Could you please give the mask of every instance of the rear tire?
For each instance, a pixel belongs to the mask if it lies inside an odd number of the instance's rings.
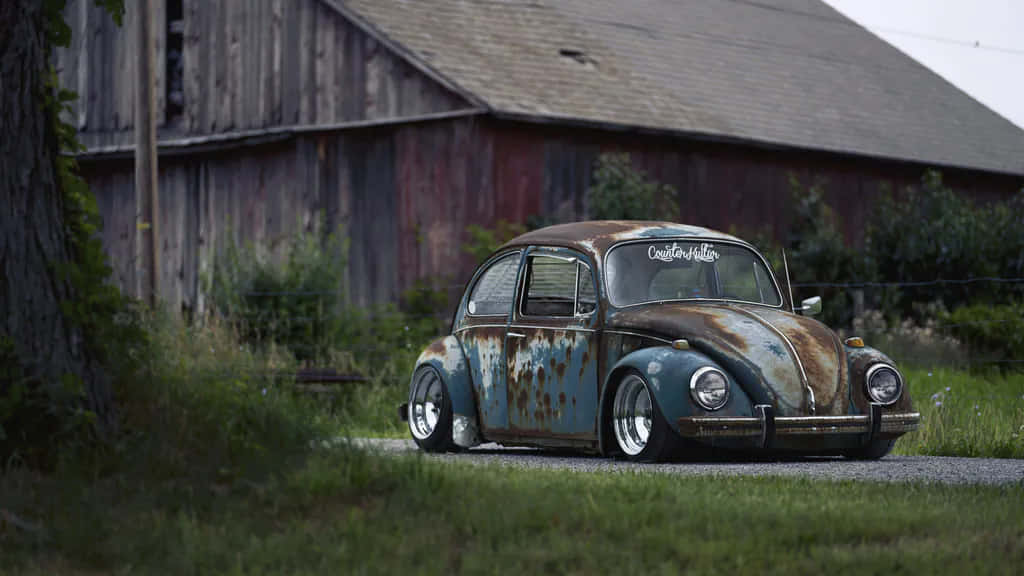
[[[452,439],[452,428],[453,416],[450,398],[446,385],[437,370],[430,366],[421,366],[414,374],[411,386],[408,407],[408,425],[414,440],[421,449],[427,452],[445,452],[458,450]]]
[[[892,449],[896,440],[894,439],[886,440],[880,439],[873,441],[866,446],[853,450],[846,451],[843,455],[847,458],[853,460],[879,460],[888,454]]]
[[[626,460],[641,462],[656,462],[664,460],[671,456],[675,448],[675,441],[672,433],[647,385],[646,381],[640,373],[633,369],[624,374],[617,387],[614,395],[610,415],[610,426],[619,451]]]

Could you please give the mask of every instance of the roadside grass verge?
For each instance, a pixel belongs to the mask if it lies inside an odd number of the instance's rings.
[[[464,466],[412,457],[381,456],[324,441],[345,424],[321,403],[292,393],[288,382],[267,375],[289,371],[291,359],[272,350],[253,354],[225,327],[212,324],[201,332],[172,324],[155,326],[146,374],[119,390],[125,431],[118,445],[102,452],[70,449],[54,470],[43,474],[8,463],[0,478],[0,574],[136,573],[140,574],[417,573],[787,573],[1020,573],[1024,568],[1024,488],[832,482],[787,478],[680,478],[640,472],[601,474]]]
[[[930,369],[904,368],[903,372],[915,407],[922,415],[922,423],[918,431],[905,435],[896,443],[895,454],[1012,458],[1024,458],[1024,373],[1006,372],[974,373],[945,368]],[[407,426],[398,419],[396,407],[407,399],[408,381],[415,360],[414,356],[395,359],[387,369],[387,377],[374,379],[371,383],[348,386],[338,394],[339,415],[345,432],[353,436],[404,438],[409,436]]]
[[[63,574],[89,572],[157,574],[396,573],[732,573],[805,574],[920,573],[924,574],[967,573],[1016,574],[1024,570],[1024,487],[980,487],[834,482],[779,478],[701,477],[683,478],[644,473],[602,474],[462,466],[409,457],[377,457],[349,447],[322,450],[266,476],[241,476],[185,490],[179,483],[123,474],[82,482],[18,472],[0,479],[4,508],[41,526],[39,535],[0,531],[6,561],[0,571],[12,574]]]
[[[916,409],[922,413],[922,423],[918,431],[906,435],[896,443],[895,453],[902,454],[1011,458],[1024,458],[1024,373],[991,371],[986,373],[972,373],[944,368],[926,369],[904,369],[904,375]]]

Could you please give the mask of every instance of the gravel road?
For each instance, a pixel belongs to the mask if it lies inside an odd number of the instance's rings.
[[[712,462],[652,464],[637,464],[591,456],[517,448],[504,448],[495,444],[485,444],[463,453],[428,455],[434,459],[478,465],[495,465],[522,468],[562,469],[591,472],[616,472],[637,471],[688,476],[702,475],[797,476],[822,479],[903,482],[921,481],[954,484],[987,484],[996,485],[1015,484],[1024,488],[1024,460],[919,456],[889,456],[879,461],[852,461],[839,458],[808,458],[795,460],[760,462]],[[413,453],[418,450],[412,440],[363,438],[355,440],[356,444],[381,453]]]

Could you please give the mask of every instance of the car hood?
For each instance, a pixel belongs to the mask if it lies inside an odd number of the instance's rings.
[[[693,348],[707,355],[727,369],[756,403],[770,402],[779,416],[846,414],[849,402],[847,365],[844,348],[835,333],[823,324],[812,319],[769,307],[743,304],[678,302],[641,305],[612,312],[606,324],[608,328],[644,332],[671,338],[686,338]]]

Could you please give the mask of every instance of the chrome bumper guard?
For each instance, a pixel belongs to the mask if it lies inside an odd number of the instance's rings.
[[[901,434],[916,430],[920,421],[920,412],[882,414],[880,405],[873,403],[869,414],[863,415],[786,417],[775,417],[773,408],[768,405],[755,405],[756,417],[722,417],[704,416],[678,418],[678,427],[681,435],[689,438],[759,437],[761,447],[769,448],[773,439],[777,436],[844,434],[863,434],[865,444],[875,436]]]

